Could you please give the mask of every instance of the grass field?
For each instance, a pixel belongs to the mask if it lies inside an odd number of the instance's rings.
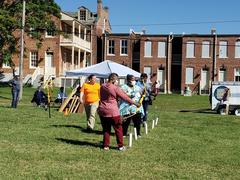
[[[107,152],[100,149],[102,140],[101,127],[98,118],[95,132],[89,133],[85,131],[86,124],[85,115],[72,114],[66,117],[62,113],[58,113],[56,110],[52,111],[52,118],[48,119],[48,113],[43,109],[32,106],[30,102],[34,90],[30,88],[24,89],[24,98],[20,103],[18,109],[13,109],[9,108],[11,99],[10,89],[0,87],[0,179],[240,179],[240,117],[234,116],[220,116],[209,110],[208,100],[207,96],[201,96],[185,97],[178,95],[159,95],[150,108],[148,126],[151,127],[152,118],[159,117],[159,122],[157,127],[150,131],[147,136],[143,134],[142,138],[133,142],[133,147],[124,152],[117,151],[116,146],[115,137],[111,136],[111,149]],[[127,137],[124,144],[128,144]]]

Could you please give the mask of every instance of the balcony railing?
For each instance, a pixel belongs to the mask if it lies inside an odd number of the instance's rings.
[[[91,45],[90,42],[87,41],[72,34],[69,34],[66,36],[61,35],[60,38],[60,44],[63,45],[68,45],[77,46],[77,47],[89,50],[91,49]]]

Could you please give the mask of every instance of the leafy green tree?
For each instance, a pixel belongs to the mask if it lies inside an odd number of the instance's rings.
[[[23,6],[22,0],[2,0],[0,3],[0,53],[2,56],[3,62],[12,65],[12,55],[18,51],[19,47],[19,37],[17,32],[20,32],[21,28],[22,12],[22,4]],[[58,32],[58,28],[54,22],[52,17],[60,18],[60,7],[52,0],[26,0],[26,13],[25,28],[25,32],[33,38],[36,39],[36,46],[39,48],[43,39],[42,40],[42,35],[45,31],[45,30]]]

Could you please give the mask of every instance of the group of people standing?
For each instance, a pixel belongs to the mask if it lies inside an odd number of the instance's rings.
[[[123,136],[126,136],[128,132],[128,128],[131,122],[132,121],[137,130],[137,135],[141,137],[140,129],[142,124],[147,121],[148,107],[151,100],[151,87],[149,83],[146,82],[148,78],[147,74],[143,73],[137,82],[133,75],[127,75],[126,79],[126,83],[120,87],[118,74],[113,73],[108,76],[108,81],[100,86],[97,82],[97,77],[93,74],[88,77],[87,82],[84,83],[80,89],[80,102],[84,105],[87,118],[87,130],[90,131],[94,129],[95,121],[95,115],[97,111],[101,121],[103,132],[103,146],[104,150],[109,150],[111,127],[113,127],[115,131],[118,147],[121,151],[126,149],[123,144]],[[10,83],[12,87],[12,107],[15,108],[17,107],[18,98],[20,87],[19,79],[16,75]],[[32,101],[36,103],[39,107],[42,104],[46,105],[47,97],[39,87],[34,94]],[[55,103],[60,103],[66,98],[66,94],[64,93],[63,88],[60,88],[60,92],[58,93],[58,97],[55,101]]]
[[[96,81],[96,75],[90,75],[87,82],[83,84],[83,85],[80,91],[80,101],[84,103],[87,119],[87,129],[91,131],[94,127],[95,121],[95,114],[97,111],[101,121],[103,132],[103,146],[104,150],[109,150],[111,127],[113,127],[115,131],[118,147],[119,150],[121,151],[126,149],[123,143],[123,137],[127,135],[129,125],[131,121],[132,121],[137,130],[137,135],[141,138],[140,130],[141,124],[147,121],[148,107],[151,97],[151,85],[146,82],[148,78],[147,74],[143,73],[137,82],[133,75],[127,75],[126,82],[120,88],[118,74],[113,73],[108,76],[108,81],[100,86]]]

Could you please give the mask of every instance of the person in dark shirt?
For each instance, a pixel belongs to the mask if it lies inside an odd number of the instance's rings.
[[[19,100],[20,84],[19,78],[18,76],[14,76],[14,77],[13,79],[9,81],[10,86],[11,84],[12,90],[11,88],[12,96],[12,100],[11,107],[13,108],[17,108],[17,105]]]
[[[36,103],[37,106],[41,106],[46,107],[47,103],[47,98],[46,94],[42,91],[41,87],[38,87],[38,88],[35,92],[32,100],[31,101],[32,103]]]

